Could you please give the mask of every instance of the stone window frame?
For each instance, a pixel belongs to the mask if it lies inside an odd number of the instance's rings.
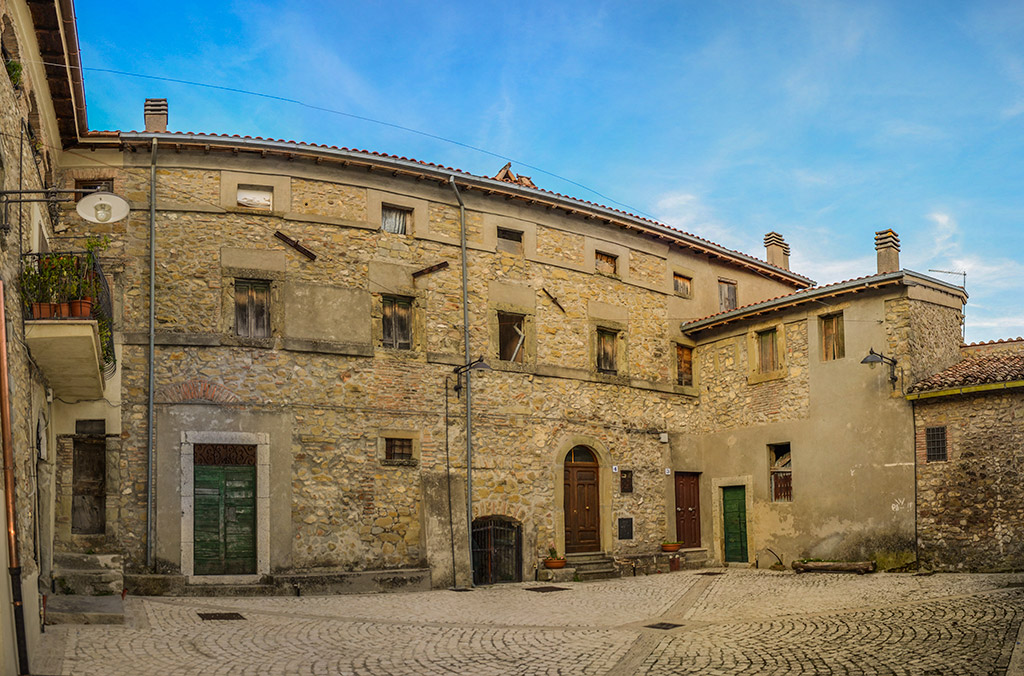
[[[939,462],[948,462],[948,433],[947,426],[943,425],[941,426],[929,426],[925,428],[925,461],[929,464]]]
[[[221,344],[269,349],[274,347],[276,339],[283,334],[286,310],[282,295],[282,284],[285,279],[285,272],[267,269],[229,267],[221,265]],[[261,281],[269,283],[270,298],[269,302],[270,312],[270,335],[265,338],[254,338],[237,335],[236,319],[235,280]]]
[[[191,583],[252,584],[270,573],[270,434],[264,433],[202,431],[182,431],[180,439],[180,464],[181,556],[180,567],[182,575]],[[195,444],[228,444],[255,445],[257,449],[256,474],[256,573],[239,575],[194,575],[194,448]]]
[[[419,356],[425,354],[426,338],[425,334],[426,318],[423,298],[420,293],[412,292],[407,289],[400,289],[377,292],[371,294],[371,304],[372,340],[373,348],[387,353]],[[410,320],[411,344],[409,348],[397,348],[383,345],[383,311],[385,298],[399,298],[411,301],[411,316]]]
[[[754,326],[747,333],[748,376],[747,380],[748,384],[755,384],[767,381],[785,378],[788,374],[788,367],[786,355],[786,346],[785,325],[781,321],[776,323],[770,323]],[[759,336],[769,331],[775,331],[775,349],[777,357],[777,364],[775,369],[767,371],[762,371],[760,361]]]
[[[492,302],[489,309],[488,318],[488,329],[490,341],[490,352],[491,358],[489,365],[496,370],[523,371],[532,370],[536,364],[537,344],[535,308],[509,303]],[[507,361],[500,359],[500,333],[499,314],[508,314],[519,315],[523,317],[523,331],[525,335],[522,348],[523,354],[522,362]]]
[[[628,381],[628,344],[627,325],[623,323],[604,319],[592,319],[590,323],[589,368],[596,376],[600,380],[612,382],[619,382]],[[614,333],[616,347],[615,356],[615,372],[602,371],[598,369],[598,332]]]
[[[401,467],[406,466],[415,466],[419,464],[421,455],[421,434],[419,430],[397,429],[379,429],[377,435],[377,456],[379,463],[383,466]],[[411,458],[387,458],[387,443],[388,439],[412,440]]]
[[[774,503],[793,503],[792,472],[792,450],[790,442],[767,444],[769,471],[769,480],[768,484],[770,500]],[[776,477],[788,476],[788,481],[781,479],[777,486]]]
[[[419,237],[426,234],[428,227],[428,201],[400,194],[371,189],[367,189],[367,223],[369,227],[387,236],[402,237]],[[387,207],[401,209],[407,211],[406,230],[404,235],[395,235],[385,232],[382,228],[383,209]]]
[[[221,171],[220,180],[220,206],[224,209],[231,212],[250,214],[285,214],[291,210],[291,177],[281,175],[230,171]],[[240,186],[244,188],[248,186],[256,186],[270,189],[272,193],[272,204],[270,209],[263,209],[238,205],[237,198],[238,190]]]

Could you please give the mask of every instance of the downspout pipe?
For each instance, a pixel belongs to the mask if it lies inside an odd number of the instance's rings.
[[[151,155],[149,205],[150,209],[149,224],[149,306],[148,329],[148,365],[147,466],[147,483],[146,508],[147,512],[146,565],[149,570],[153,568],[154,535],[153,514],[154,396],[155,326],[155,261],[156,181],[157,139],[153,138],[151,148]]]
[[[467,247],[467,238],[465,216],[465,205],[456,184],[454,176],[450,175],[449,182],[459,203],[460,215],[461,273],[462,281],[462,301],[464,336],[464,364],[468,365],[471,361],[468,300]],[[472,463],[471,376],[470,370],[466,370],[465,374],[466,380],[465,389],[466,395],[465,406],[467,479],[466,491],[467,497],[467,525],[468,551],[470,559],[470,576],[469,585],[472,586],[472,500]]]
[[[15,495],[16,487],[14,473],[14,463],[12,439],[7,350],[7,329],[5,313],[5,285],[0,279],[0,343],[0,424],[2,431],[3,476],[6,512],[6,527],[12,602],[16,637],[18,670],[18,674],[30,674],[29,666],[23,604],[21,571],[18,547]]]

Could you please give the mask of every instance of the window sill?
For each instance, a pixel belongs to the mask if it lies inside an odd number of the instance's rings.
[[[692,385],[681,385],[675,384],[673,387],[675,393],[693,397],[699,396],[699,390],[696,386]]]
[[[761,373],[753,373],[748,375],[747,383],[751,385],[774,380],[784,379],[788,374],[788,370],[784,368],[776,371]]]
[[[250,338],[230,334],[221,341],[223,345],[269,349],[274,348],[275,341],[275,337],[263,338]]]
[[[380,463],[384,466],[393,466],[400,467],[402,466],[413,467],[417,465],[417,459],[382,459]]]

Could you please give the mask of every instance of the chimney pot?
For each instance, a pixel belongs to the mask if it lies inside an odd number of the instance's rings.
[[[770,264],[783,269],[789,270],[789,261],[790,247],[785,241],[782,235],[774,231],[767,233],[764,237],[764,242],[767,260]]]
[[[877,254],[877,273],[881,274],[900,271],[899,253],[900,247],[898,234],[891,229],[875,232],[875,246]]]
[[[145,131],[150,132],[166,132],[168,119],[168,106],[167,99],[146,99],[144,107]]]

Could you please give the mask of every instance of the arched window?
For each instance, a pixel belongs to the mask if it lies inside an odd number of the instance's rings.
[[[597,464],[597,460],[592,450],[585,446],[574,446],[567,454],[565,458],[565,463],[590,463]]]

